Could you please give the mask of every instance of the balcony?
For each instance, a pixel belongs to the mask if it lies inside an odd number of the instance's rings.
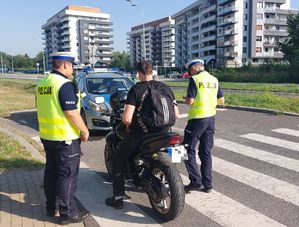
[[[265,52],[261,54],[262,57],[269,58],[283,58],[284,57],[283,53],[279,52]]]
[[[213,25],[200,29],[200,32],[203,33],[210,31],[212,31],[216,30],[216,25]]]
[[[229,52],[218,53],[218,56],[221,57],[230,57],[235,58],[233,57],[238,57],[238,52],[229,51]]]
[[[216,4],[214,5],[212,5],[205,8],[205,9],[200,12],[201,15],[203,15],[207,13],[212,11],[216,11]]]
[[[201,42],[204,42],[214,40],[216,39],[216,35],[210,35],[212,36],[208,36],[200,39]]]
[[[278,8],[275,7],[265,7],[264,10],[265,13],[276,13],[276,9]]]
[[[286,31],[281,30],[267,29],[269,30],[264,30],[264,35],[269,36],[288,36],[288,32]]]
[[[236,0],[218,0],[218,6],[223,6],[227,4],[235,1]]]
[[[218,23],[218,27],[222,27],[233,24],[237,23],[236,19],[234,18],[229,18],[231,19],[226,19]]]
[[[207,17],[200,21],[202,22],[199,23],[203,24],[208,22],[212,22],[216,20],[216,15],[212,15],[212,16]]]
[[[232,13],[234,13],[238,11],[238,10],[235,6],[231,6],[231,7],[220,8],[220,10],[218,10],[218,16],[221,17],[228,15]]]
[[[279,25],[287,25],[287,20],[281,20],[273,18],[265,18],[265,20],[264,24]]]
[[[278,43],[273,41],[266,41],[262,44],[266,47],[273,47],[278,45]]]
[[[238,34],[238,29],[233,28],[233,29],[226,30],[221,32],[222,33],[218,33],[218,37],[225,36],[232,36]]]
[[[223,47],[234,46],[238,45],[238,41],[236,40],[221,41],[218,40],[217,45],[219,47]]]
[[[201,52],[213,50],[216,50],[216,46],[214,45],[208,45],[210,46],[200,47],[199,50]]]

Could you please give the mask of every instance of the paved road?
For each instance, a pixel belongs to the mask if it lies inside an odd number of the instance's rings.
[[[216,120],[217,124],[217,129],[215,137],[215,146],[213,150],[213,183],[214,189],[212,193],[208,194],[196,192],[186,195],[186,204],[182,215],[175,221],[164,223],[157,219],[151,209],[145,194],[128,187],[128,194],[133,198],[126,201],[124,210],[117,211],[107,207],[103,204],[104,198],[111,195],[112,189],[104,164],[103,151],[105,143],[104,139],[105,133],[94,134],[89,142],[82,145],[85,154],[82,158],[83,162],[79,184],[78,196],[80,200],[87,209],[91,209],[94,218],[103,226],[162,226],[166,227],[181,226],[267,226],[299,226],[299,118],[295,117],[224,109],[218,111]],[[36,126],[34,126],[34,112],[28,112],[25,119],[31,119],[28,124],[24,119],[24,114],[16,113],[11,117],[30,136],[36,136]],[[186,122],[186,118],[180,118],[173,129],[182,133]],[[181,164],[177,164],[184,181],[188,183],[185,167]],[[187,106],[180,105],[181,113],[187,113]],[[94,176],[87,179],[87,174],[90,170],[94,171]]]

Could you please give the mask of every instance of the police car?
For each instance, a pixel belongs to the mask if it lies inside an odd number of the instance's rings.
[[[92,72],[86,73],[82,72],[75,77],[76,83],[81,94],[81,108],[80,113],[89,130],[110,130],[110,118],[109,114],[111,110],[109,102],[110,97],[113,93],[117,91],[124,90],[128,91],[134,84],[130,79],[117,72]]]

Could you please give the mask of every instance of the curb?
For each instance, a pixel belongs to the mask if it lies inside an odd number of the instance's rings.
[[[32,155],[32,157],[44,163],[46,162],[46,158],[23,137],[18,135],[17,134],[12,132],[8,129],[4,128],[0,126],[0,132],[5,134],[11,137],[17,141],[19,143],[24,146],[27,151]],[[92,216],[93,215],[90,215],[83,221],[84,225],[84,226],[89,227],[100,226]],[[81,210],[86,210],[86,209],[82,204],[77,197],[78,196],[75,196],[75,200],[77,201],[78,206],[80,209]],[[30,111],[32,110],[26,110],[22,112]],[[36,143],[42,143],[36,141]],[[21,112],[22,111],[15,111],[17,112]]]
[[[269,113],[275,115],[283,115],[290,116],[299,117],[299,114],[290,112],[280,111],[270,109],[262,108],[249,107],[241,106],[227,105],[221,106],[223,105],[218,105],[217,108],[226,109],[240,110],[245,111],[257,112],[264,113]],[[177,100],[177,103],[184,104],[185,104],[185,102],[181,100]]]
[[[9,130],[2,127],[0,127],[0,132],[1,132],[13,138],[18,142],[25,147],[25,149],[31,153],[32,157],[44,163],[45,163],[46,160],[44,156],[35,148],[25,139],[22,137],[10,131]]]

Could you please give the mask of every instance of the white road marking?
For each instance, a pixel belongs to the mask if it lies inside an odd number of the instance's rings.
[[[288,141],[282,139],[266,136],[259,134],[254,133],[251,133],[243,135],[239,136],[241,137],[256,141],[280,147],[296,151],[299,151],[299,143]]]
[[[218,223],[223,226],[233,226],[240,227],[249,226],[247,227],[256,226],[271,227],[286,226],[242,204],[214,190],[210,193],[205,193],[196,191],[192,191],[190,194],[186,194],[185,200],[187,204],[188,204],[197,210],[201,213],[210,218]],[[185,176],[181,174],[181,176],[185,185],[189,183],[189,179]]]
[[[289,158],[279,155],[268,152],[239,144],[227,140],[221,139],[216,139],[215,142],[215,146],[227,150],[240,154],[256,159],[263,161],[288,169],[298,172],[299,172],[299,160],[297,160]]]
[[[293,136],[299,137],[299,131],[297,130],[290,129],[284,128],[279,128],[277,129],[271,130],[278,133],[285,134]]]
[[[216,108],[216,111],[226,111],[228,109],[222,108]]]
[[[213,156],[213,171],[217,172],[230,178],[236,180],[249,186],[257,189],[288,202],[299,206],[299,187],[294,185],[277,179],[244,167],[235,164],[221,159]],[[197,156],[197,163],[200,164],[200,161]]]
[[[118,227],[142,227],[146,226],[155,227],[161,227],[161,225],[156,223],[151,217],[147,215],[136,205],[129,200],[125,200],[124,205],[124,209],[119,210],[109,207],[105,205],[105,198],[112,196],[112,189],[111,185],[104,184],[105,180],[101,176],[96,173],[85,164],[81,161],[78,182],[78,188],[76,193],[81,203],[90,211],[94,218],[100,225],[102,227],[109,227],[113,226]]]

